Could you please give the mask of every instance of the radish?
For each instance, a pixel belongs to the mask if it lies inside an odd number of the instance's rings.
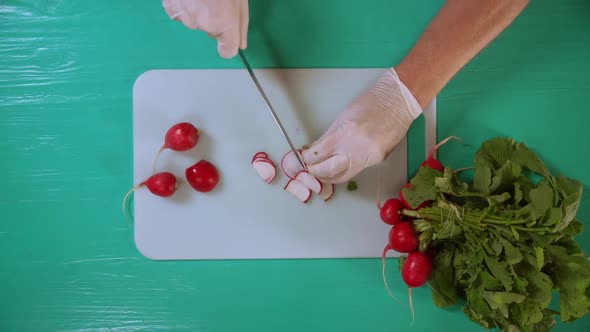
[[[417,233],[414,229],[412,223],[403,221],[405,222],[399,222],[392,227],[389,234],[389,242],[387,247],[401,253],[409,253],[414,251],[418,248],[419,244]]]
[[[429,167],[433,169],[437,170],[441,172],[444,172],[444,166],[440,161],[435,158],[435,155],[440,147],[445,144],[452,139],[456,139],[460,141],[462,141],[460,139],[455,136],[450,136],[437,144],[433,148],[429,153],[427,159],[420,165],[422,166]]]
[[[400,216],[401,211],[404,207],[404,203],[400,200],[395,198],[391,198],[386,201],[382,207],[380,207],[380,216],[383,222],[387,224],[394,225],[400,222],[401,214]]]
[[[412,288],[416,287],[420,287],[429,281],[433,266],[432,260],[428,254],[418,251],[414,252],[410,253],[406,259],[402,268],[402,278],[408,286],[408,291],[409,301],[413,320],[414,318],[414,312],[412,300]]]
[[[209,192],[213,190],[217,185],[219,181],[219,174],[216,168],[213,164],[206,160],[201,160],[189,167],[185,171],[185,175],[189,183],[196,191],[203,192]]]
[[[304,170],[298,160],[293,151],[291,151],[284,155],[281,161],[281,167],[286,176],[292,179],[296,177],[299,172]],[[299,148],[298,152],[300,155],[303,151]]]
[[[322,184],[322,189],[319,194],[319,195],[326,203],[334,194],[334,184]]]
[[[268,154],[264,152],[258,152],[253,156],[252,161],[253,162],[258,158],[269,158]]]
[[[155,173],[157,160],[162,152],[166,149],[170,149],[179,152],[186,151],[196,146],[199,140],[200,132],[195,126],[187,122],[182,122],[176,124],[169,128],[165,135],[165,142],[158,152],[154,160],[153,172]]]
[[[177,180],[175,175],[169,172],[161,172],[152,175],[144,181],[134,187],[128,191],[124,198],[123,203],[123,212],[126,216],[126,210],[125,208],[127,200],[131,193],[141,187],[146,186],[151,193],[157,196],[164,197],[169,197],[173,195],[176,191],[178,185]]]
[[[300,172],[296,174],[295,179],[301,182],[306,185],[309,189],[317,194],[321,193],[322,187],[322,183],[315,177],[311,175],[306,171],[300,171]]]
[[[252,162],[253,167],[259,175],[265,182],[270,184],[276,176],[276,168],[274,164],[269,160],[264,159],[260,158]]]
[[[311,190],[303,183],[295,179],[290,179],[284,188],[284,190],[288,191],[289,192],[299,199],[301,202],[306,203],[308,202],[311,196]]]

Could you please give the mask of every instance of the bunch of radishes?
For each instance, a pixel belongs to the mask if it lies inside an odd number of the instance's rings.
[[[281,168],[283,172],[289,179],[283,189],[290,193],[303,203],[307,203],[310,199],[313,192],[321,197],[324,201],[328,201],[334,194],[334,184],[323,184],[319,179],[310,174],[307,170],[302,167],[293,151],[288,152],[290,153],[285,154],[281,160]],[[258,174],[265,182],[269,184],[273,182],[277,175],[276,164],[270,158],[266,152],[257,152],[253,157],[251,161],[252,166]],[[302,150],[298,150],[298,153],[301,154]]]
[[[144,181],[132,188],[125,196],[123,203],[123,210],[125,211],[126,201],[131,193],[141,187],[145,186],[153,194],[162,197],[170,197],[176,192],[178,185],[177,177],[170,172],[160,172],[156,173],[156,164],[159,157],[164,150],[169,149],[178,152],[183,152],[195,148],[200,138],[200,131],[192,124],[188,122],[182,122],[176,124],[169,128],[165,135],[165,141],[163,145],[159,150],[154,160],[153,170],[153,174]],[[219,181],[219,174],[217,168],[209,161],[202,159],[185,169],[185,177],[194,190],[205,193],[213,190],[217,185]]]
[[[403,195],[403,188],[410,188],[412,184],[408,183],[400,190],[398,198],[389,198],[382,206],[378,203],[381,220],[385,223],[392,226],[389,233],[388,242],[383,251],[382,258],[383,278],[389,294],[393,297],[387,285],[385,273],[385,261],[386,255],[389,250],[394,250],[398,252],[408,254],[402,268],[402,278],[408,287],[410,305],[413,315],[412,295],[412,288],[420,287],[427,283],[433,270],[433,261],[432,252],[426,253],[419,250],[419,235],[414,226],[413,219],[404,215],[403,210],[414,210],[405,199]],[[436,151],[444,144],[454,137],[449,137],[438,144],[430,151],[427,158],[421,165],[421,167],[429,167],[444,173],[444,166],[440,161],[435,158]],[[428,201],[415,208],[418,209],[429,206],[433,203]]]

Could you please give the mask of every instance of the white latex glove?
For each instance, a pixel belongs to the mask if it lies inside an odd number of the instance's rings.
[[[407,87],[400,80],[395,70],[391,68],[369,89],[356,98],[338,117],[321,137],[316,141],[303,149],[302,157],[310,173],[324,182],[331,183],[341,183],[349,180],[366,168],[382,162],[402,139],[406,135],[411,124],[422,112],[421,107]]]
[[[248,0],[163,0],[162,4],[171,19],[181,22],[190,29],[204,31],[212,38],[217,39],[218,43],[218,52],[222,58],[232,58],[238,53],[238,49],[246,49],[247,45],[247,35],[249,20],[249,15]]]

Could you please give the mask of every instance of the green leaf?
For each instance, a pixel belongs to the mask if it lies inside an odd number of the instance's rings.
[[[485,142],[484,142],[480,148],[476,153],[476,158],[479,156],[486,159],[492,166],[491,169],[497,169],[503,166],[507,161],[512,159],[512,155],[515,149],[515,140],[508,138],[494,138]]]
[[[494,291],[500,290],[501,285],[499,281],[488,272],[484,270],[481,270],[479,274],[479,280],[483,289],[487,290]]]
[[[547,210],[547,211],[541,223],[542,226],[552,226],[558,223],[562,220],[562,209],[559,207],[552,207]]]
[[[583,189],[582,185],[580,182],[572,180],[563,176],[559,176],[557,179],[558,192],[564,197],[562,205],[563,213],[563,218],[561,222],[555,230],[560,231],[567,227],[571,221],[575,219],[581,200]]]
[[[582,255],[569,255],[564,247],[553,245],[547,248],[545,253],[550,256],[550,261],[552,262],[555,279],[560,296],[560,306],[561,320],[565,322],[572,322],[590,312],[590,299],[588,296],[590,292],[590,260],[586,257]]]
[[[517,204],[521,202],[523,198],[523,193],[521,189],[521,185],[519,182],[515,182],[514,185],[514,204]]]
[[[492,275],[498,279],[506,291],[511,291],[513,282],[513,281],[509,274],[508,270],[508,266],[507,262],[503,261],[498,261],[498,259],[494,257],[485,257],[484,260],[488,268]]]
[[[474,179],[474,190],[483,193],[489,193],[489,188],[492,183],[492,172],[489,167],[485,165],[481,165],[476,162],[475,164]]]
[[[426,201],[434,200],[438,192],[435,183],[436,178],[442,176],[442,172],[433,169],[429,167],[421,167],[411,181],[411,188],[402,188],[402,193],[407,202],[412,208],[416,208],[421,204]]]
[[[518,143],[512,155],[512,160],[517,163],[523,166],[532,171],[542,175],[547,178],[548,178],[552,175],[544,164],[535,153],[531,150],[523,143]]]
[[[435,256],[433,264],[433,271],[431,281],[431,285],[433,289],[433,299],[436,306],[441,307],[445,307],[453,305],[456,303],[457,294],[455,289],[456,284],[453,277],[454,273],[452,264],[454,252],[451,248],[440,252]]]
[[[504,239],[499,240],[502,244],[506,258],[506,260],[508,264],[513,265],[518,263],[522,261],[523,257],[520,251],[513,245],[508,241]]]
[[[489,188],[489,192],[503,192],[508,190],[512,187],[514,182],[519,178],[521,174],[521,169],[519,164],[512,163],[509,159],[501,168],[494,172],[492,179],[492,183]]]
[[[549,208],[553,207],[554,193],[552,188],[551,188],[546,180],[542,180],[536,188],[530,191],[530,197],[532,206],[531,217],[536,220],[545,215],[545,213]]]
[[[358,188],[358,186],[356,182],[354,181],[350,181],[347,185],[347,190],[350,191],[356,191]]]
[[[544,249],[541,247],[535,246],[533,245],[534,250],[536,259],[535,264],[536,262],[537,270],[540,272],[544,265]]]
[[[488,197],[488,204],[493,207],[498,206],[504,203],[510,199],[511,197],[510,193],[506,192],[503,193],[498,195],[495,195]]]
[[[482,291],[482,295],[490,307],[490,308],[495,310],[507,304],[514,303],[519,303],[523,301],[527,296],[521,294],[508,292],[498,292]]]

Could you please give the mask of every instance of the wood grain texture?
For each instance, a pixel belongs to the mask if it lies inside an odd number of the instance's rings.
[[[1,0],[0,11],[0,172],[4,181],[0,195],[0,331],[372,331],[427,331],[444,325],[447,330],[478,330],[459,309],[439,310],[433,306],[429,289],[414,289],[414,302],[417,318],[413,325],[395,260],[388,266],[393,293],[403,302],[400,306],[389,298],[382,284],[379,260],[150,262],[138,253],[120,210],[121,198],[132,185],[131,88],[136,77],[151,68],[240,68],[239,59],[225,60],[217,57],[215,42],[168,19],[159,1],[129,1]],[[536,1],[516,24],[443,91],[439,116],[443,132],[464,134],[475,141],[498,132],[529,138],[550,158],[551,164],[590,183],[586,170],[575,160],[588,157],[571,152],[590,146],[571,129],[585,130],[585,118],[578,114],[570,121],[567,116],[584,109],[589,76],[588,2],[583,0]],[[257,67],[378,67],[395,64],[407,51],[443,1],[414,2],[402,1],[324,1],[252,0],[251,63]],[[533,108],[541,110],[532,127],[502,119],[526,108],[532,99]],[[558,325],[557,331],[590,330],[588,317],[571,326]],[[464,160],[466,154],[451,147],[440,155],[448,160]],[[553,132],[555,122],[569,141],[567,151]],[[479,137],[466,135],[465,123],[471,130],[483,132]],[[587,199],[583,204],[584,216],[589,220]],[[543,138],[535,128],[540,128],[550,136]],[[584,246],[590,243],[586,232]]]

